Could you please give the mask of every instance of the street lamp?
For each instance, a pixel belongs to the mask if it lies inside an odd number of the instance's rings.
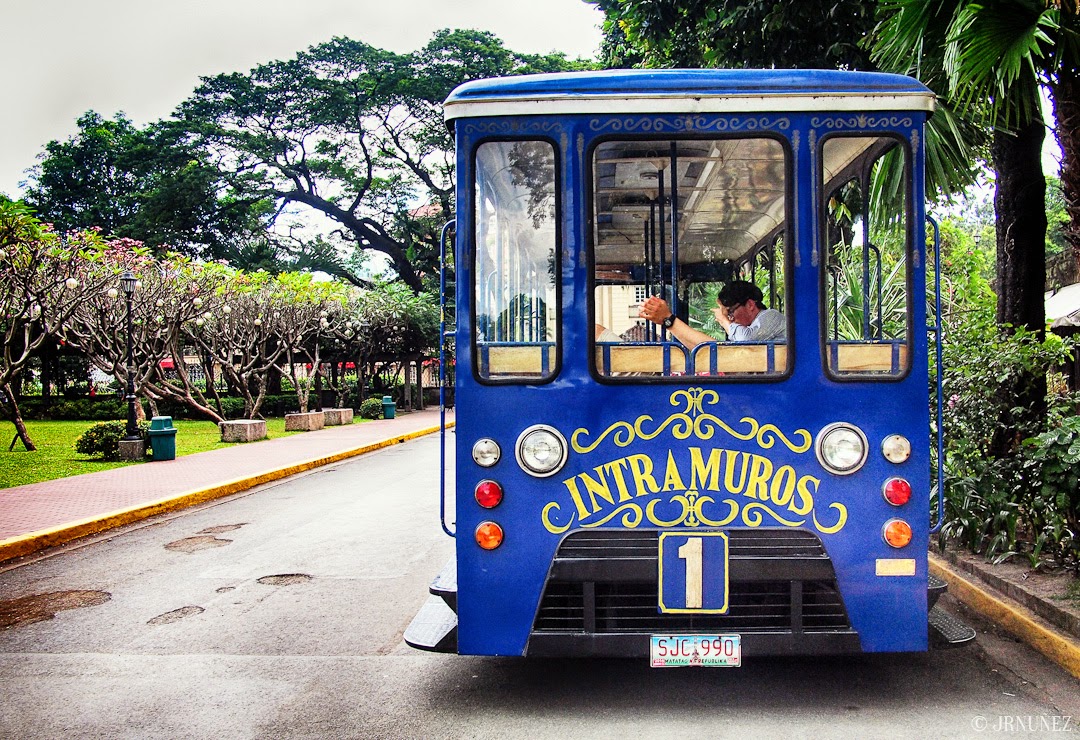
[[[125,439],[132,441],[141,439],[138,433],[136,418],[133,373],[132,308],[133,294],[136,288],[137,278],[130,270],[125,270],[119,280],[126,299],[126,318],[127,344],[126,363],[128,412]]]

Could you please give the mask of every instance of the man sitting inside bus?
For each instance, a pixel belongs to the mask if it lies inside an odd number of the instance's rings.
[[[782,312],[767,307],[763,302],[763,295],[760,289],[752,283],[742,280],[729,282],[717,295],[718,307],[713,309],[714,316],[725,331],[728,341],[741,342],[784,342],[786,338],[786,319]],[[661,298],[653,296],[644,301],[638,315],[665,328],[689,349],[705,342],[715,342],[714,337],[692,328],[672,314],[668,304]]]

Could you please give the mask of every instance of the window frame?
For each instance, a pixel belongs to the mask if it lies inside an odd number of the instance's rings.
[[[482,385],[499,386],[545,385],[555,381],[561,374],[564,342],[562,298],[563,292],[562,278],[563,208],[564,195],[562,151],[557,141],[549,136],[530,135],[526,136],[491,136],[478,139],[472,145],[469,156],[468,184],[471,195],[469,202],[470,218],[468,260],[471,277],[469,292],[470,355],[473,379]],[[555,356],[547,374],[542,376],[513,376],[496,378],[486,377],[480,373],[480,344],[478,340],[477,292],[479,279],[477,234],[479,213],[477,166],[479,151],[485,145],[492,143],[543,142],[551,147],[554,165],[553,185],[554,199],[554,239],[553,250],[557,267],[554,282],[554,317],[555,337],[553,341]]]
[[[818,271],[819,295],[819,341],[822,369],[826,378],[837,383],[871,382],[888,383],[901,382],[910,375],[914,366],[915,336],[914,308],[918,297],[914,295],[915,263],[915,212],[913,179],[914,153],[910,139],[901,132],[889,128],[888,130],[853,130],[830,132],[820,137],[815,152],[816,170],[813,174],[816,201],[813,205],[819,221],[815,236],[820,256]],[[832,367],[829,331],[829,261],[827,193],[824,178],[824,149],[827,142],[840,138],[888,138],[898,143],[904,155],[904,172],[903,185],[905,196],[904,252],[906,264],[904,286],[906,299],[905,314],[905,339],[902,345],[904,366],[897,372],[839,372]]]
[[[789,380],[794,374],[796,349],[794,311],[790,308],[785,312],[786,338],[784,345],[765,345],[715,340],[717,347],[762,346],[771,356],[776,346],[784,346],[786,355],[784,365],[771,372],[732,372],[720,371],[716,374],[648,375],[606,375],[601,373],[596,360],[598,346],[592,328],[596,322],[596,267],[595,172],[596,150],[605,143],[615,142],[725,141],[755,139],[768,139],[780,145],[784,162],[784,228],[772,236],[770,244],[774,242],[778,233],[783,235],[785,245],[783,262],[785,307],[795,307],[796,232],[798,228],[796,204],[797,196],[795,161],[795,149],[790,138],[782,133],[759,129],[744,133],[689,133],[605,135],[592,140],[586,149],[583,182],[586,213],[585,244],[587,272],[588,364],[589,373],[598,383],[618,385],[633,385],[685,383],[775,383]],[[706,342],[689,349],[672,336],[668,342],[680,349],[689,361]],[[661,342],[652,346],[663,347]]]

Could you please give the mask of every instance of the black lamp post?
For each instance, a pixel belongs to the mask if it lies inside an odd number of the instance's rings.
[[[120,283],[126,299],[126,319],[127,341],[126,364],[128,414],[125,440],[140,440],[136,421],[135,400],[133,373],[132,309],[133,294],[136,288],[137,278],[130,270],[126,270],[120,277]]]

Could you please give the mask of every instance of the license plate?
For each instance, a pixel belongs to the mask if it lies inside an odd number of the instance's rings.
[[[739,635],[652,635],[650,647],[650,665],[655,668],[696,666],[711,667],[741,667],[741,640]]]

